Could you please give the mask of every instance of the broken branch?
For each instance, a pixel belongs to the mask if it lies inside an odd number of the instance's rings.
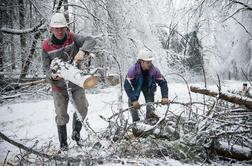
[[[214,97],[218,97],[220,99],[233,103],[240,105],[242,105],[250,109],[252,109],[252,100],[248,99],[248,98],[236,95],[231,95],[223,93],[219,93],[205,89],[196,87],[192,87],[191,85],[190,89],[192,92],[197,93],[198,93]]]

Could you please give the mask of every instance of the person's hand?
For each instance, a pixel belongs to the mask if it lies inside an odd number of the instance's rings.
[[[140,105],[138,101],[134,101],[133,103],[132,101],[132,107],[135,109],[139,109],[140,107]]]
[[[53,80],[58,80],[62,79],[59,74],[55,73],[53,73],[52,72],[51,77]]]
[[[161,103],[163,105],[168,105],[170,102],[168,98],[162,98]]]
[[[77,54],[76,54],[74,58],[74,62],[78,64],[79,63],[84,60],[85,52],[81,50],[79,50]]]

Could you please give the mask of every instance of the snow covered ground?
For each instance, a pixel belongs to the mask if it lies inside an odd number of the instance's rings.
[[[56,148],[58,148],[58,140],[56,126],[54,119],[55,115],[53,101],[51,96],[48,96],[48,99],[39,100],[37,99],[30,99],[24,102],[18,103],[13,102],[1,105],[0,108],[0,131],[10,138],[27,146],[33,146],[37,139],[38,141],[37,147],[49,145],[49,143]],[[87,92],[87,98],[89,102],[89,111],[87,117],[91,126],[95,131],[99,131],[107,127],[107,123],[98,116],[110,117],[117,109],[118,95],[120,94],[119,87],[116,86],[103,89],[99,89],[97,93],[93,93]],[[172,99],[176,97],[175,101],[184,102],[189,102],[188,91],[186,85],[183,83],[169,83],[169,98]],[[9,150],[8,159],[10,159],[19,152],[19,149],[8,143],[0,139],[0,164],[2,164]],[[232,81],[226,81],[221,84],[224,91],[228,89],[240,91],[242,87],[242,82]],[[68,140],[70,147],[76,144],[70,139],[71,129],[72,114],[74,111],[73,105],[69,104],[68,112],[71,118],[67,126],[68,134]],[[172,159],[167,159],[167,165],[185,165],[182,163]],[[194,100],[202,100],[202,95],[196,94],[192,94]],[[123,108],[127,108],[127,98],[124,92],[123,97],[124,103]],[[161,107],[157,113],[161,116],[165,108]],[[156,100],[160,100],[160,91],[158,90],[156,94]],[[217,85],[211,85],[207,88],[217,90]],[[176,106],[171,104],[170,110],[176,112]],[[84,130],[82,130],[82,137],[86,137],[88,133]],[[140,165],[147,161],[143,159],[139,159]],[[131,118],[129,112],[124,115],[129,118],[131,123]],[[193,84],[195,86],[199,86],[203,87],[203,83]],[[141,95],[140,103],[144,103]]]

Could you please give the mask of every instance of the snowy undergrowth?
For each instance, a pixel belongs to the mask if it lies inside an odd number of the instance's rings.
[[[70,122],[67,127],[68,133],[68,140],[70,148],[69,156],[79,157],[82,156],[99,159],[100,157],[101,163],[99,164],[119,164],[152,165],[156,163],[167,165],[182,165],[182,162],[173,159],[181,159],[181,156],[188,158],[184,160],[184,162],[191,158],[182,154],[185,152],[181,151],[181,155],[182,156],[163,155],[164,151],[151,152],[149,156],[140,156],[145,152],[152,149],[148,145],[154,144],[152,137],[142,138],[130,138],[130,140],[123,140],[119,142],[111,142],[113,138],[106,138],[108,123],[99,117],[101,115],[107,118],[117,112],[117,107],[119,91],[119,87],[115,86],[97,90],[87,91],[87,96],[89,103],[89,111],[86,120],[91,125],[80,132],[85,142],[85,147],[81,149],[76,148],[75,142],[70,139],[71,129],[71,124]],[[53,154],[59,146],[58,141],[56,127],[54,120],[55,115],[52,97],[49,94],[46,100],[44,95],[42,100],[38,98],[27,100],[12,100],[10,103],[6,102],[0,106],[1,132],[8,136],[8,137],[29,147],[34,146],[34,149],[41,150],[42,146],[45,153]],[[184,83],[175,83],[173,84],[169,84],[169,93],[170,99],[174,99],[178,102],[188,102],[188,92]],[[19,154],[19,149],[0,139],[0,161],[2,164],[9,150],[8,158],[10,162],[14,162],[16,155]],[[223,91],[230,89],[240,90],[242,83],[233,81],[229,81],[227,82],[223,82]],[[171,104],[169,109],[176,114],[180,114],[181,110],[178,105]],[[70,116],[70,121],[71,123],[72,118],[71,116],[74,111],[73,105],[69,104],[68,112]],[[202,95],[192,94],[193,100],[196,101],[202,101]],[[165,112],[165,107],[158,107],[157,112],[161,117]],[[127,98],[125,94],[123,94],[123,108],[127,108]],[[125,111],[124,117],[131,124],[131,118],[129,113]],[[159,143],[166,145],[166,150],[172,151],[164,140],[160,140]],[[170,143],[170,147],[175,146],[182,146],[175,141]],[[209,89],[217,90],[217,85],[210,85]],[[156,95],[156,100],[160,100],[160,92],[158,91]],[[145,111],[142,109],[141,114],[143,119]],[[144,103],[143,97],[141,95],[140,103]],[[194,86],[204,86],[200,83],[198,84],[194,84]],[[135,152],[141,154],[136,158]],[[130,153],[127,158],[126,153]],[[194,150],[198,150],[196,146]],[[186,161],[191,164],[191,161]],[[152,154],[158,154],[156,156]],[[110,160],[106,160],[110,157]]]

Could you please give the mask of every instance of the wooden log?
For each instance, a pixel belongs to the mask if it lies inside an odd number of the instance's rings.
[[[97,77],[95,76],[90,75],[86,75],[79,69],[77,67],[65,62],[58,58],[55,58],[51,63],[51,69],[58,74],[65,80],[67,80],[85,89],[87,89],[91,88],[95,86],[97,82]]]
[[[241,147],[243,146],[229,144],[225,142],[219,141],[221,142],[216,142],[215,146],[214,144],[214,149],[217,153],[218,155],[234,159],[241,160],[251,160],[252,158],[252,150],[250,148],[246,147]]]
[[[109,85],[114,86],[120,83],[120,80],[119,75],[115,74],[111,74],[107,76],[105,76],[105,78],[109,84]]]
[[[232,95],[224,93],[220,93],[201,88],[191,86],[190,89],[192,92],[197,93],[198,93],[214,97],[217,97],[223,100],[240,105],[242,105],[248,108],[248,109],[252,109],[252,100],[246,97],[232,94]]]
[[[180,138],[179,133],[175,130],[174,126],[170,123],[163,117],[158,120],[152,119],[145,120],[145,123],[141,122],[136,122],[134,126],[132,128],[133,135],[136,137],[146,137],[150,135],[153,135],[157,138],[165,138],[168,140],[172,141],[176,140]],[[149,124],[150,123],[152,124]]]

